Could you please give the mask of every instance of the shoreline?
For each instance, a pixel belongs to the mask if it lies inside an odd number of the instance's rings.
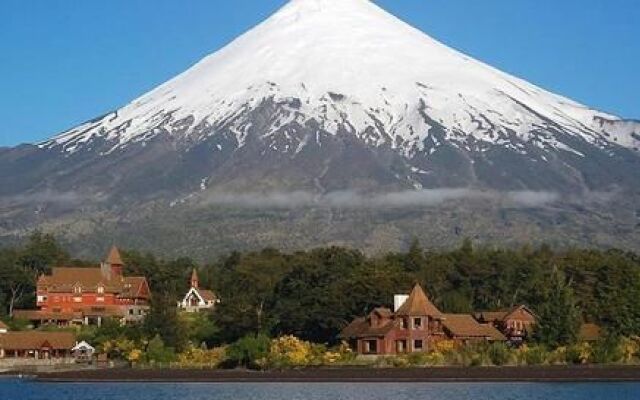
[[[158,383],[382,383],[405,382],[427,383],[466,382],[600,382],[640,382],[640,366],[629,366],[613,365],[611,366],[549,366],[515,367],[445,367],[423,368],[325,368],[273,371],[182,369],[115,369],[85,370],[31,374],[36,382],[55,383],[141,382]]]

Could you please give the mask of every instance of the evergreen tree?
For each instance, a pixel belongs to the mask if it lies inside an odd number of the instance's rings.
[[[563,273],[555,266],[550,276],[546,288],[541,288],[543,292],[543,302],[537,310],[539,319],[535,332],[535,338],[540,342],[549,346],[554,347],[572,344],[576,341],[580,323],[580,315],[575,300],[573,291],[570,284]]]

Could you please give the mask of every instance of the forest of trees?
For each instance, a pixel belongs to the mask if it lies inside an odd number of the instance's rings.
[[[574,342],[580,322],[594,322],[603,327],[607,335],[632,336],[640,334],[640,258],[637,254],[615,250],[594,250],[582,249],[554,250],[548,246],[507,249],[474,246],[468,239],[457,248],[449,250],[424,250],[417,241],[405,252],[368,257],[357,250],[335,247],[288,253],[272,249],[243,253],[234,253],[201,265],[188,258],[165,260],[133,250],[123,250],[127,274],[141,274],[148,277],[153,294],[152,309],[143,329],[149,337],[159,336],[168,345],[177,349],[184,348],[189,339],[194,337],[211,345],[233,342],[250,334],[265,334],[269,336],[292,335],[313,342],[334,344],[339,331],[356,316],[363,316],[375,306],[391,305],[394,294],[408,292],[416,281],[423,286],[434,303],[445,312],[458,313],[506,308],[518,304],[526,304],[539,315],[538,340],[553,346]],[[0,249],[0,319],[7,320],[13,308],[34,308],[34,282],[40,274],[57,265],[85,266],[97,264],[88,260],[75,260],[49,235],[35,233],[22,247]],[[198,333],[186,332],[175,307],[177,301],[187,291],[190,273],[193,268],[198,268],[202,287],[213,289],[222,299],[215,312],[195,325]]]

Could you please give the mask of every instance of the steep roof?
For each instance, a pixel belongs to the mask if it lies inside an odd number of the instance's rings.
[[[130,277],[123,277],[123,288],[120,297],[129,298],[150,298],[149,290],[147,281],[145,277],[134,276]]]
[[[505,336],[491,325],[478,323],[471,315],[465,314],[444,314],[443,325],[454,337],[463,338],[485,338],[491,340],[506,340]]]
[[[209,290],[199,289],[197,289],[198,292],[202,298],[206,301],[213,301],[217,298],[213,291]]]
[[[478,313],[478,318],[488,322],[495,322],[493,321],[499,322],[503,321],[508,313],[508,311],[503,310],[501,311],[486,311]]]
[[[83,291],[96,291],[98,286],[102,285],[106,293],[118,294],[122,297],[137,297],[146,284],[146,277],[124,277],[120,279],[108,279],[101,268],[56,267],[53,267],[51,275],[45,276],[41,276],[38,281],[38,288],[46,290],[51,293],[70,293],[76,285],[79,285]],[[145,295],[141,297],[149,297]]]
[[[382,317],[389,318],[393,317],[393,313],[389,308],[385,307],[378,307],[373,310],[373,311]]]
[[[419,284],[416,284],[412,290],[408,298],[396,312],[396,315],[405,316],[425,316],[440,317],[442,314],[433,303],[429,300],[424,291]]]
[[[72,351],[84,350],[95,351],[95,348],[85,341],[83,341],[81,342],[76,344],[72,349]]]
[[[46,332],[27,331],[23,332],[9,332],[0,336],[0,348],[7,350],[34,350],[46,347],[56,350],[70,350],[75,344],[76,337],[74,333],[70,332]]]
[[[510,308],[493,311],[485,311],[478,313],[478,317],[488,322],[492,322],[496,321],[500,322],[504,321],[513,314],[517,311],[521,310],[525,311],[530,314],[535,318],[535,313],[525,305],[517,305]]]
[[[119,251],[117,247],[113,245],[109,252],[106,262],[109,264],[116,265],[124,265]]]
[[[39,278],[38,284],[46,287],[49,292],[71,292],[76,284],[82,285],[83,289],[96,288],[101,284],[105,287],[105,292],[110,292],[117,291],[121,285],[116,281],[107,278],[100,268],[61,267],[53,267],[51,275],[45,276],[44,275]]]
[[[193,284],[193,282],[199,282],[199,280],[196,268],[193,268],[191,276],[191,284]]]
[[[368,319],[364,317],[360,317],[355,319],[346,327],[341,331],[340,338],[376,337],[383,336],[390,332],[394,327],[394,321],[390,320],[383,326],[372,327]]]

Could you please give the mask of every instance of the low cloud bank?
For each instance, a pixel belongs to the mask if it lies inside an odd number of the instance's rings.
[[[360,208],[393,208],[416,207],[431,207],[441,205],[450,201],[463,200],[482,200],[503,202],[505,206],[530,208],[543,207],[560,200],[560,195],[554,192],[540,191],[513,191],[507,192],[485,191],[469,189],[426,189],[372,194],[353,191],[338,191],[320,195],[304,191],[257,193],[212,193],[200,199],[204,205],[220,205],[244,208],[288,208],[311,207]]]
[[[560,196],[557,192],[535,191],[514,191],[506,193],[506,198],[515,204],[525,207],[541,207],[559,200]]]

